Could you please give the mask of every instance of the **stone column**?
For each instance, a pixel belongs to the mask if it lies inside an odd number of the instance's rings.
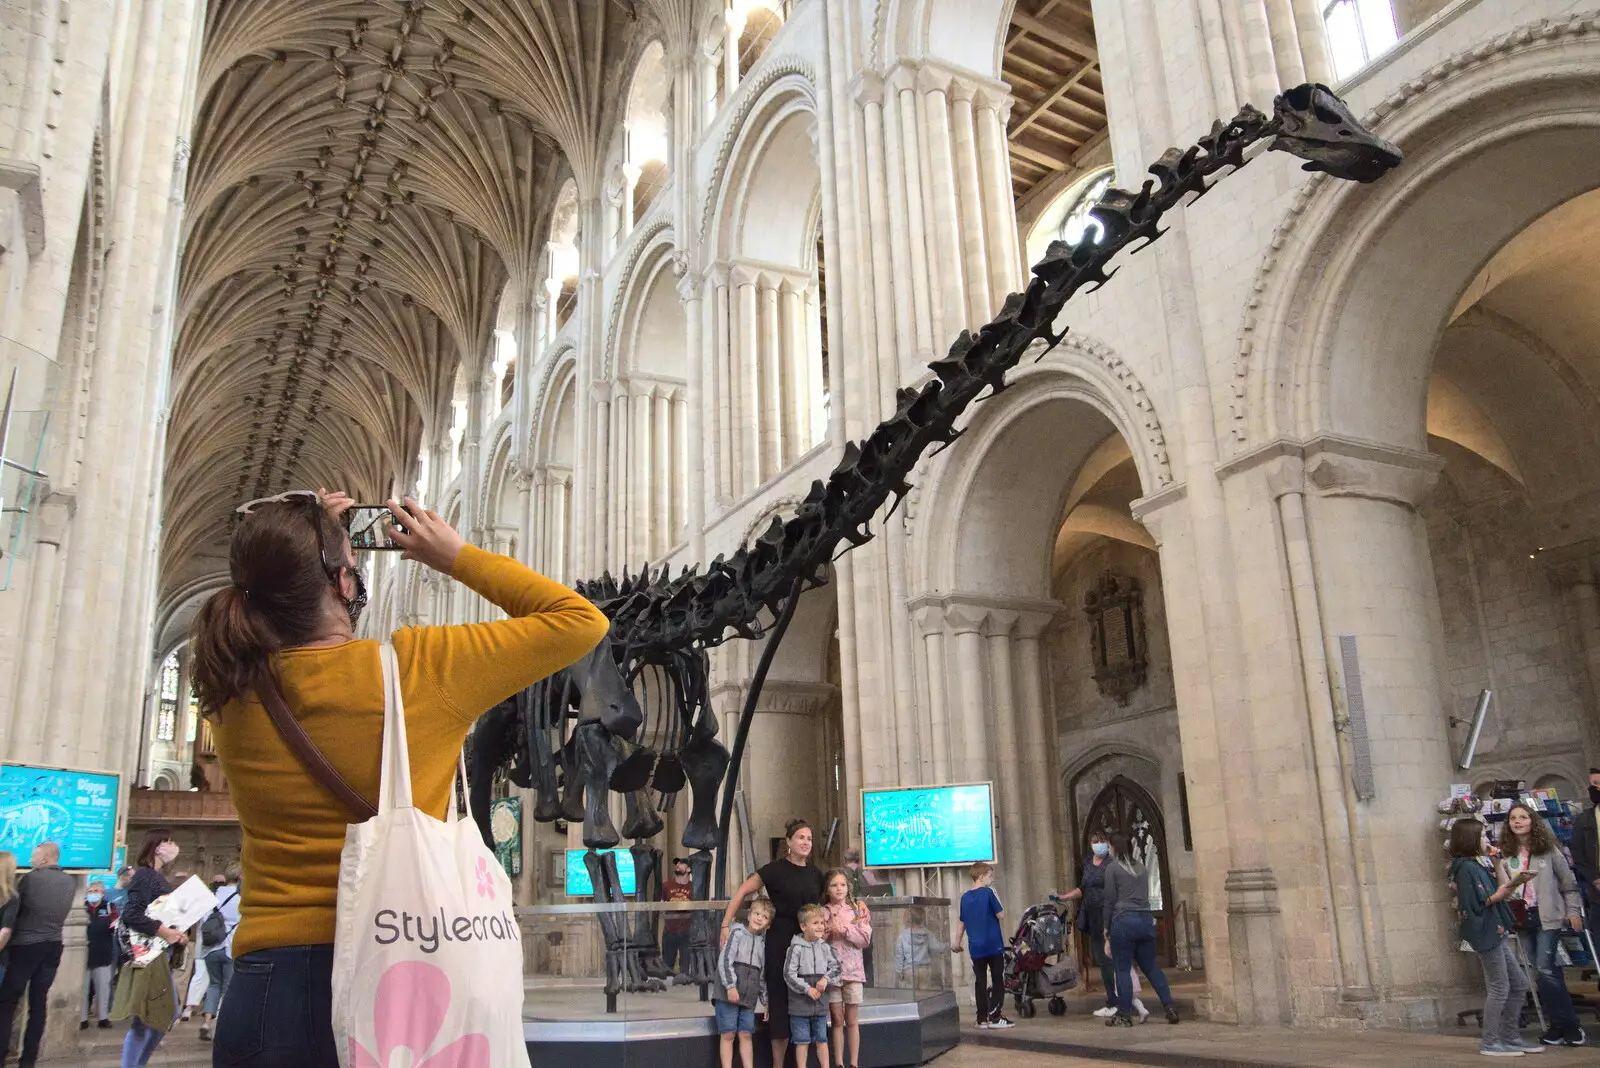
[[[654,388],[646,383],[635,383],[630,405],[633,416],[633,427],[630,444],[632,451],[632,480],[624,504],[625,511],[633,519],[628,566],[636,567],[652,555],[654,506],[657,489],[654,481],[653,442],[652,428]]]
[[[803,284],[790,277],[785,277],[779,285],[779,317],[781,384],[781,402],[780,467],[786,468],[806,451],[807,437],[804,415],[807,375],[806,331],[802,317],[804,305],[800,293]]]
[[[1022,758],[1020,782],[1027,784],[1024,810],[1032,833],[1029,837],[1034,883],[1029,900],[1042,899],[1043,892],[1060,886],[1064,875],[1059,846],[1063,818],[1054,801],[1055,791],[1049,787],[1057,779],[1059,758],[1048,742],[1053,735],[1046,720],[1055,713],[1046,697],[1044,663],[1041,636],[1053,617],[1045,612],[1019,612],[1014,648],[1017,711]]]
[[[802,313],[805,317],[806,345],[806,374],[805,407],[802,425],[808,431],[805,446],[808,450],[828,437],[829,430],[822,403],[830,388],[824,378],[820,306],[822,297],[816,284],[806,287]]]
[[[954,648],[954,667],[959,700],[957,720],[961,728],[954,733],[957,743],[952,746],[952,773],[964,781],[982,781],[989,778],[988,735],[985,724],[988,690],[984,659],[984,629],[988,614],[985,609],[963,604],[951,604],[945,612],[946,629]]]
[[[966,277],[965,306],[968,321],[974,323],[986,322],[990,315],[991,305],[987,281],[987,266],[990,252],[983,225],[983,199],[973,108],[976,86],[959,78],[953,84],[951,92],[951,116],[960,220],[961,244]]]
[[[922,89],[930,170],[925,231],[931,235],[930,253],[930,310],[933,337],[942,347],[963,328],[973,324],[968,318],[965,297],[960,215],[957,203],[955,158],[950,135],[949,75],[925,65],[918,79]]]
[[[1013,633],[1019,618],[1015,612],[990,609],[984,633],[988,646],[994,749],[994,788],[1002,815],[999,851],[1008,886],[1020,891],[1032,901],[1033,884],[1030,856],[1036,837],[1026,831],[1021,793],[1025,788],[1036,792],[1037,787],[1024,777],[1019,748],[1012,651]]]
[[[607,392],[597,387],[592,404],[595,411],[593,440],[590,444],[595,460],[591,467],[594,472],[595,500],[603,505],[610,497],[609,474],[612,456],[611,405]],[[604,511],[598,511],[586,525],[588,529],[584,533],[589,547],[587,554],[592,573],[597,575],[609,565],[610,557],[608,549],[608,524]],[[581,407],[585,404],[586,399],[580,385],[577,391],[577,402]]]
[[[912,605],[913,617],[923,637],[923,669],[918,675],[924,680],[927,695],[926,714],[933,782],[948,782],[951,778],[951,704],[945,668],[946,646],[943,607],[935,603],[925,601]]]
[[[1339,727],[1348,735],[1351,714],[1350,676],[1340,667],[1340,637],[1355,637],[1375,797],[1358,805],[1359,852],[1377,859],[1371,870],[1376,902],[1374,957],[1384,973],[1373,978],[1377,987],[1398,992],[1436,990],[1441,980],[1436,958],[1454,939],[1446,886],[1437,878],[1437,829],[1432,820],[1393,820],[1387,814],[1403,811],[1426,812],[1447,792],[1453,763],[1441,693],[1442,626],[1428,541],[1417,507],[1432,488],[1442,462],[1430,455],[1324,440],[1306,448],[1307,512]]]
[[[1556,574],[1558,583],[1563,590],[1572,619],[1575,623],[1589,682],[1589,704],[1592,721],[1600,720],[1600,599],[1593,560],[1586,556],[1562,566]],[[1588,551],[1592,546],[1587,544],[1583,548]]]
[[[737,473],[734,492],[735,499],[741,498],[755,489],[762,482],[758,391],[760,339],[758,315],[757,280],[754,271],[740,268],[732,280],[737,292],[737,404],[734,422],[738,448],[734,467]]]
[[[747,19],[745,11],[729,7],[725,13],[725,29],[723,59],[723,89],[722,102],[725,106],[738,87],[740,76],[740,64],[739,49],[740,41]]]
[[[903,63],[890,73],[885,89],[892,97],[898,144],[891,146],[891,152],[903,160],[903,214],[897,205],[895,220],[897,226],[905,226],[909,275],[911,294],[911,326],[910,345],[902,351],[903,363],[926,362],[942,342],[933,333],[929,266],[930,252],[924,202],[923,175],[924,122],[918,106],[917,70]]]
[[[745,757],[747,767],[761,772],[742,777],[742,786],[746,793],[758,855],[768,838],[781,836],[785,821],[798,816],[821,823],[822,804],[820,773],[823,735],[820,714],[835,691],[833,685],[768,679],[760,695]],[[738,687],[742,701],[744,686]]]
[[[719,514],[730,508],[738,493],[738,481],[735,473],[738,465],[738,424],[734,416],[737,396],[737,362],[728,271],[725,267],[717,266],[712,269],[708,279],[712,294],[710,322],[712,329],[710,350],[714,364],[716,474],[716,509]]]
[[[1011,194],[1012,188],[1006,130],[1013,97],[997,87],[989,86],[980,90],[976,97],[977,109],[975,117],[982,179],[984,186],[985,228],[990,254],[988,258],[988,282],[992,309],[1000,309],[1009,293],[1021,290],[1026,266],[1022,263],[1016,213]]]
[[[674,398],[674,428],[682,427],[682,445],[673,449],[672,525],[668,540],[671,544],[684,536],[692,559],[699,562],[705,558],[704,532],[710,492],[715,488],[717,477],[715,430],[716,426],[716,367],[703,325],[704,305],[701,280],[686,272],[678,281],[680,297],[684,300],[687,329],[687,396],[693,400],[688,404],[681,393]],[[708,415],[711,433],[707,432]]]
[[[782,448],[781,387],[782,370],[780,357],[781,347],[777,281],[770,276],[763,276],[758,287],[760,324],[759,341],[760,360],[759,385],[759,441],[760,463],[757,483],[765,482],[781,469],[783,456]]]
[[[526,468],[519,465],[513,467],[511,475],[518,499],[517,512],[519,520],[517,554],[518,559],[532,567],[538,567],[538,553],[534,542],[536,524],[533,474]]]
[[[702,456],[704,451],[692,445],[693,437],[688,431],[691,424],[699,425],[699,415],[689,403],[687,390],[676,390],[671,397],[672,457],[670,495],[672,505],[669,547],[686,540],[693,561],[704,561],[704,510],[694,508],[693,501],[704,499],[704,469],[689,458]]]
[[[673,448],[672,427],[672,402],[667,386],[658,386],[654,393],[652,458],[653,462],[652,497],[653,529],[651,543],[651,556],[658,558],[664,556],[675,543],[677,534],[672,517],[672,510],[677,499],[673,493],[673,485],[679,468],[677,451]]]

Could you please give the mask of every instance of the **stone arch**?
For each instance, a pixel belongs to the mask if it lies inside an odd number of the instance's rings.
[[[656,219],[630,240],[629,250],[607,318],[601,378],[610,378],[627,372],[620,350],[630,312],[636,321],[641,307],[650,295],[650,285],[664,266],[671,265],[675,271],[681,258],[670,219]]]
[[[926,479],[928,493],[918,505],[918,514],[929,516],[927,535],[918,539],[915,559],[923,590],[934,591],[966,589],[1035,598],[1049,586],[1048,559],[1031,578],[1020,573],[980,575],[961,557],[964,542],[974,537],[971,509],[977,496],[993,489],[992,461],[1006,462],[1002,442],[1029,418],[1038,424],[1031,432],[1048,433],[1050,410],[1070,402],[1099,422],[1085,426],[1072,469],[1064,472],[1060,494],[1022,494],[1018,503],[1029,512],[1008,522],[1017,551],[982,554],[1018,569],[1031,554],[1027,546],[1054,542],[1074,473],[1113,432],[1126,441],[1143,491],[1147,496],[1174,482],[1161,422],[1137,375],[1109,348],[1081,335],[1070,335],[1039,364],[1024,358],[1005,393],[980,405],[964,436],[931,469]]]
[[[1275,252],[1262,264],[1243,327],[1236,367],[1235,438],[1241,448],[1282,437],[1305,439],[1329,433],[1419,451],[1425,447],[1426,391],[1433,353],[1452,311],[1479,267],[1536,218],[1599,185],[1591,163],[1600,148],[1600,20],[1590,15],[1520,28],[1439,64],[1379,105],[1367,121],[1408,153],[1407,165],[1373,187],[1311,179],[1270,242]],[[1403,306],[1385,294],[1407,292]],[[1492,184],[1493,198],[1478,192]]]
[[[960,67],[997,80],[1001,77],[1001,59],[1005,44],[1005,33],[1015,7],[1015,0],[965,0],[961,3],[942,3],[935,0],[881,0],[875,11],[868,55],[883,70],[903,58],[933,60]]]
[[[772,65],[741,90],[717,150],[701,211],[700,233],[715,256],[717,245],[712,237],[715,220],[723,211],[734,168],[740,160],[749,161],[759,154],[750,147],[752,139],[758,136],[763,123],[760,117],[797,99],[815,116],[817,109],[817,76],[808,64],[795,60],[785,60]]]

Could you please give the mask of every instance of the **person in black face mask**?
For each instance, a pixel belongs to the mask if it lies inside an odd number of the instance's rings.
[[[1597,813],[1600,809],[1600,768],[1590,767],[1588,777],[1588,790],[1591,806],[1575,818],[1571,843],[1572,867],[1584,893],[1587,922],[1592,936],[1600,937],[1600,921],[1596,920],[1600,912],[1600,825],[1597,821]]]

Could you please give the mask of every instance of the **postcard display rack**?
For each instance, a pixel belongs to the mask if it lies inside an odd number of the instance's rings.
[[[1523,780],[1502,780],[1490,784],[1488,797],[1474,796],[1468,783],[1455,785],[1450,798],[1438,805],[1443,817],[1440,823],[1448,845],[1448,831],[1458,819],[1477,819],[1486,825],[1486,836],[1497,852],[1509,810],[1519,802],[1529,807],[1542,818],[1557,841],[1567,863],[1571,866],[1571,844],[1574,822],[1580,810],[1575,802],[1562,799],[1554,789],[1530,789]],[[1595,969],[1597,956],[1588,929],[1576,933],[1565,927],[1557,949],[1557,965]],[[1524,971],[1530,993],[1542,1026],[1547,1024],[1538,995],[1531,962],[1525,959],[1519,942],[1513,940],[1513,948]],[[1572,993],[1573,1006],[1581,1013],[1587,1009],[1600,1019],[1600,999]],[[1458,1013],[1458,1023],[1464,1024],[1468,1017],[1476,1017],[1481,1023],[1481,1008]],[[1470,947],[1463,942],[1459,948],[1470,953]]]

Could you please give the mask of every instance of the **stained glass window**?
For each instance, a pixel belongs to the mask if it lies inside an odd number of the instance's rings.
[[[165,742],[174,741],[175,733],[179,675],[178,654],[173,652],[163,663],[160,671],[159,700],[155,728],[156,739]]]

